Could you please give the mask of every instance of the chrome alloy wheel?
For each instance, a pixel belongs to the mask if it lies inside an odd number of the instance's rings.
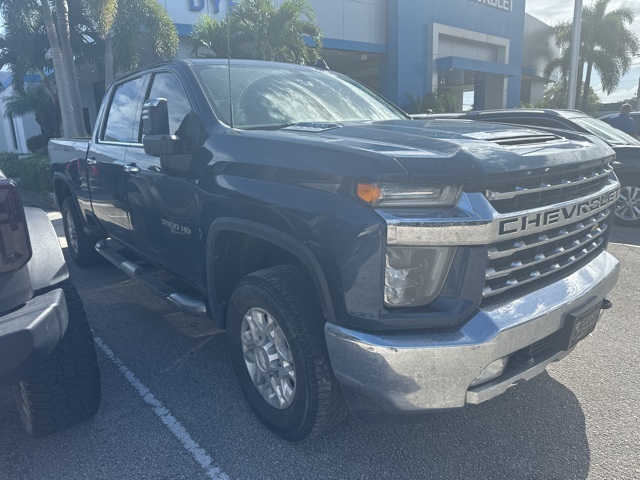
[[[70,246],[77,255],[79,250],[78,241],[78,237],[72,213],[69,209],[68,211],[67,209],[65,221],[66,219],[67,228],[69,239]]]
[[[616,202],[615,211],[616,216],[622,220],[629,221],[636,221],[640,219],[640,187],[634,186],[623,186],[620,191],[620,196],[618,201]]]
[[[296,373],[290,348],[283,331],[271,314],[261,308],[253,307],[244,315],[241,326],[241,338],[244,360],[252,381],[267,403],[276,409],[284,409],[291,405],[295,395],[296,383]]]

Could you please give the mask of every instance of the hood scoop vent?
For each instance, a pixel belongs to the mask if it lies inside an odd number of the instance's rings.
[[[475,132],[464,135],[464,137],[487,141],[503,146],[518,146],[547,143],[558,141],[561,137],[548,133],[519,128],[518,130],[508,131]]]
[[[340,128],[341,126],[340,124],[327,122],[298,122],[300,123],[291,124],[281,129],[284,130],[292,130],[296,131],[305,132],[316,133],[333,129]]]

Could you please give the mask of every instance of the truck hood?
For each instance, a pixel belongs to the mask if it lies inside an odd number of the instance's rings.
[[[610,159],[614,152],[603,142],[589,136],[568,133],[562,137],[533,129],[463,120],[400,120],[346,125],[316,133],[318,138],[348,147],[393,157],[413,176],[458,176],[474,178],[508,172],[527,171],[569,166],[580,162]],[[294,133],[296,127],[290,128],[287,132]]]
[[[399,120],[392,121],[343,124],[307,123],[293,125],[276,130],[250,130],[226,129],[211,139],[211,148],[216,157],[216,171],[233,171],[238,175],[265,176],[270,171],[289,171],[288,176],[308,178],[313,174],[322,178],[356,178],[363,181],[460,183],[470,185],[487,185],[499,180],[525,176],[531,174],[574,167],[577,163],[590,161],[601,164],[612,160],[614,152],[608,145],[592,136],[563,131],[562,135],[506,125],[463,120]]]

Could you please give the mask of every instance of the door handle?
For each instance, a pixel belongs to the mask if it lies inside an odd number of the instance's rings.
[[[125,172],[132,173],[130,174],[135,174],[140,173],[140,169],[135,163],[133,164],[125,165],[124,168]]]
[[[94,157],[90,157],[92,158],[87,159],[87,164],[91,166],[96,166],[98,163],[97,159]]]

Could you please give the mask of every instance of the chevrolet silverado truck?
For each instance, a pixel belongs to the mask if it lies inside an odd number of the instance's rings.
[[[277,434],[293,442],[320,433],[340,421],[347,411],[370,421],[414,421],[431,412],[445,411],[483,402],[544,371],[547,365],[564,357],[593,330],[619,274],[618,262],[606,249],[620,186],[612,170],[613,150],[594,137],[566,132],[560,135],[512,126],[453,121],[437,123],[411,120],[404,112],[349,78],[322,68],[253,61],[179,60],[148,67],[119,78],[106,92],[91,140],[53,139],[49,146],[54,185],[73,259],[82,266],[104,258],[185,313],[209,317],[227,332],[231,360],[244,396],[260,420]]]
[[[23,208],[15,182],[5,177],[0,170],[0,387],[12,387],[18,408],[21,421],[28,433],[37,437],[49,434],[84,421],[96,413],[100,400],[100,375],[92,336],[81,300],[74,286],[71,282],[58,238],[47,215],[41,210],[33,208]]]

